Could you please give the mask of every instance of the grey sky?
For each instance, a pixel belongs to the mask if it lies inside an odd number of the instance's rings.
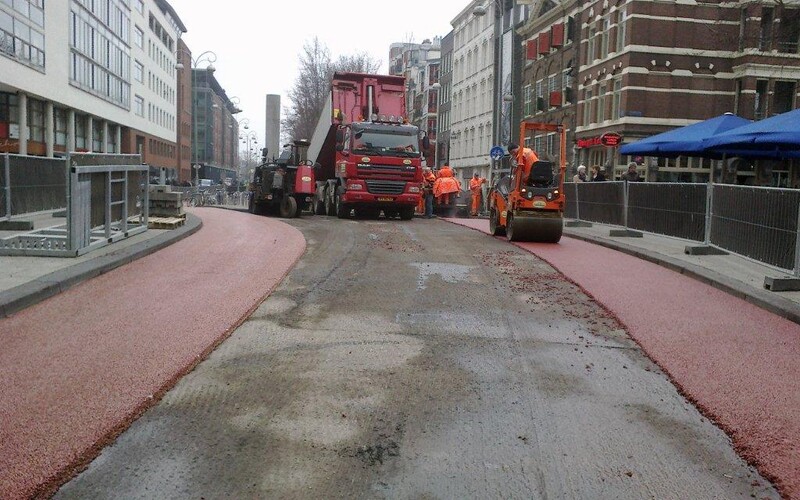
[[[282,108],[288,104],[286,96],[296,77],[296,62],[304,44],[316,36],[330,50],[332,58],[364,51],[383,64],[379,73],[387,73],[389,45],[394,42],[420,42],[424,39],[445,35],[451,30],[450,21],[469,4],[469,0],[441,1],[421,0],[349,2],[334,2],[327,0],[264,1],[246,0],[228,0],[224,2],[199,2],[195,0],[169,0],[189,30],[183,37],[196,57],[208,49],[216,53],[216,76],[228,95],[239,97],[242,110],[237,119],[247,118],[263,146],[265,122],[265,94],[280,94]]]

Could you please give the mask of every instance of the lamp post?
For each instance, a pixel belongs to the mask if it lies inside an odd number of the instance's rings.
[[[440,145],[439,140],[439,134],[441,130],[440,118],[441,94],[441,85],[438,81],[431,85],[431,89],[435,89],[437,96],[436,103],[437,101],[436,112],[436,127],[435,144],[434,165],[437,170],[439,167],[439,151]]]
[[[245,168],[250,170],[251,161],[253,153],[253,147],[250,145],[256,146],[258,141],[256,133],[253,131],[247,131],[239,136],[243,144],[246,144],[246,159]]]

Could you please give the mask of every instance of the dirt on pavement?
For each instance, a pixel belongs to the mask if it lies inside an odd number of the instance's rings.
[[[542,260],[506,243],[442,221],[352,221],[316,217],[291,221],[307,237],[307,253],[275,292],[223,344],[98,457],[89,468],[59,491],[58,498],[112,497],[425,498],[778,498],[774,488],[736,455],[727,437],[698,413],[643,354],[615,318]]]

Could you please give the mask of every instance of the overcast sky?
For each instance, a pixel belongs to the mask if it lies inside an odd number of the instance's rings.
[[[392,42],[421,42],[425,39],[445,35],[451,30],[450,21],[469,4],[469,0],[423,0],[338,2],[326,0],[228,0],[221,2],[199,2],[195,0],[168,0],[188,29],[184,39],[195,57],[210,49],[216,54],[216,77],[229,96],[238,96],[243,112],[236,116],[240,123],[245,117],[250,121],[250,128],[258,134],[259,147],[263,147],[265,124],[265,95],[281,94],[281,107],[288,105],[287,92],[293,85],[297,75],[297,60],[304,44],[316,36],[331,52],[332,59],[365,51],[382,64],[379,73],[387,73],[389,47]]]

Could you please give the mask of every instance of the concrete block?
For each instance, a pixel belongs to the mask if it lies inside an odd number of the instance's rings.
[[[30,221],[0,221],[0,230],[9,231],[30,231],[34,229],[34,224]]]
[[[591,227],[594,225],[590,222],[589,222],[578,220],[566,220],[564,224],[565,227]]]
[[[643,233],[639,231],[636,231],[628,229],[613,229],[609,231],[609,236],[614,237],[626,237],[641,238],[643,237]]]
[[[786,276],[782,277],[774,277],[766,276],[764,282],[764,288],[773,292],[788,291],[800,291],[800,278]]]
[[[684,253],[690,255],[728,255],[728,252],[711,246],[705,245],[699,245],[695,246],[689,245],[685,247]]]

